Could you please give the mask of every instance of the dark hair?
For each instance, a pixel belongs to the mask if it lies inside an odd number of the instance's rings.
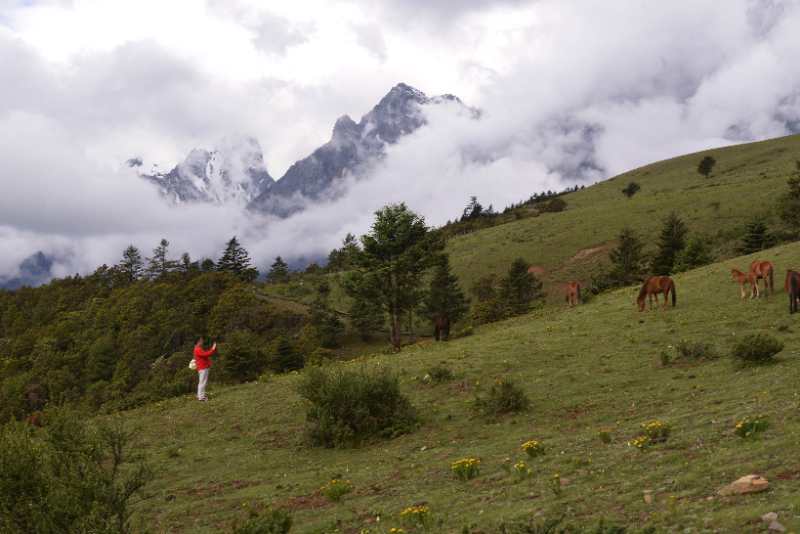
[[[204,336],[203,338],[202,336],[198,338],[196,342],[196,345],[203,345],[205,340],[204,341]]]

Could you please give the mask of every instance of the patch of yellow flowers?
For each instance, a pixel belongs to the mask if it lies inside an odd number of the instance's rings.
[[[528,477],[532,474],[531,470],[525,462],[519,459],[513,466],[514,471],[518,477],[518,478],[523,479]]]
[[[415,505],[406,508],[400,512],[401,519],[412,526],[421,525],[426,525],[430,511],[428,506],[424,505]],[[397,532],[404,532],[400,528]]]
[[[636,448],[640,450],[640,451],[644,451],[650,443],[650,438],[645,435],[641,435],[628,442],[628,445]]]
[[[397,527],[393,527],[389,529],[389,534],[405,534],[405,530],[401,528]]]
[[[651,445],[658,443],[665,442],[670,434],[671,428],[668,424],[660,420],[654,420],[641,424],[642,431],[639,436],[628,442],[629,446],[634,447],[641,451],[645,450]]]
[[[480,466],[480,459],[471,457],[456,461],[451,464],[451,470],[460,480],[470,480],[479,474]]]
[[[534,458],[543,455],[545,451],[543,444],[537,440],[530,440],[522,444],[521,448],[529,457]]]

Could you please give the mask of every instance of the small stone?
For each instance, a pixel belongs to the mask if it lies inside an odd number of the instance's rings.
[[[644,490],[643,493],[643,498],[645,503],[649,505],[653,503],[653,495],[651,490]]]
[[[719,495],[724,496],[737,495],[753,493],[764,491],[769,488],[769,482],[763,476],[752,474],[740,478],[731,484],[722,488],[718,492]]]
[[[762,521],[767,522],[765,523],[770,523],[777,520],[778,516],[777,513],[773,512],[769,512],[761,516]]]
[[[562,487],[570,484],[570,480],[565,478],[560,478],[560,484]]]
[[[782,524],[777,521],[772,521],[769,525],[768,530],[771,532],[786,532],[785,528]]]
[[[420,449],[421,452],[423,452],[427,450],[427,446],[422,446]]]

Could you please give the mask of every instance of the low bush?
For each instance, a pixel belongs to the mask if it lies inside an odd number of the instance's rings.
[[[233,534],[286,534],[291,530],[292,524],[292,519],[289,513],[280,509],[276,509],[260,515],[254,514],[243,524],[234,527]]]
[[[748,438],[764,431],[768,428],[769,424],[765,416],[753,416],[751,417],[746,417],[736,423],[734,430],[735,434],[743,438]]]
[[[763,363],[771,361],[774,356],[783,350],[784,346],[781,341],[771,336],[764,334],[750,334],[742,338],[733,348],[732,355],[743,362],[748,363]]]
[[[235,382],[248,381],[255,379],[264,370],[266,363],[266,358],[262,349],[263,341],[256,335],[249,331],[237,330],[228,335],[224,344],[220,348],[219,355],[219,361],[221,373],[227,380]]]
[[[463,458],[463,459],[456,461],[451,464],[451,470],[458,479],[464,481],[470,480],[479,475],[480,469],[480,459],[476,458]]]
[[[512,381],[506,379],[502,379],[493,384],[486,398],[478,397],[475,401],[475,407],[486,416],[495,416],[524,411],[528,409],[530,405],[530,400],[524,391]]]
[[[329,500],[333,502],[339,502],[346,495],[353,491],[353,485],[349,480],[333,479],[320,488],[320,492]]]
[[[694,342],[682,340],[676,344],[676,350],[679,358],[691,360],[712,359],[717,357],[716,349],[712,344],[704,342]]]
[[[384,368],[371,371],[365,369],[353,370],[322,368],[313,368],[306,373],[298,388],[300,395],[308,401],[307,418],[309,438],[314,445],[329,447],[346,447],[357,446],[366,441],[375,438],[390,438],[413,430],[417,424],[417,414],[410,401],[401,393],[398,378]]]
[[[454,379],[455,377],[453,372],[447,367],[441,364],[438,364],[428,369],[425,376],[427,380],[434,384],[440,384]]]

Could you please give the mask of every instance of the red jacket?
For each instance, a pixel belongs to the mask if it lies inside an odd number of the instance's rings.
[[[216,352],[216,348],[213,348],[206,351],[203,350],[201,345],[196,345],[194,348],[194,353],[193,353],[196,364],[197,371],[205,369],[210,368],[211,364],[210,356]]]

